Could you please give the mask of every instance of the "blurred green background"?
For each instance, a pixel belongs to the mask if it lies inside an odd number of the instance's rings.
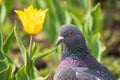
[[[93,55],[94,57],[108,68],[116,78],[118,80],[120,80],[120,0],[3,0],[1,5],[0,3],[0,28],[3,34],[3,38],[7,38],[5,37],[10,33],[14,26],[16,20],[17,22],[17,27],[18,27],[17,31],[19,34],[19,36],[23,42],[26,47],[28,47],[29,43],[29,38],[28,36],[23,29],[21,22],[18,17],[15,13],[14,10],[18,9],[22,10],[32,4],[33,4],[34,7],[40,9],[38,8],[44,9],[49,8],[49,10],[46,15],[46,18],[43,29],[40,33],[34,36],[34,41],[37,43],[38,47],[38,53],[40,53],[48,50],[54,47],[57,39],[59,27],[64,24],[73,24],[79,27],[83,33],[86,39],[87,44],[89,49]],[[38,61],[35,66],[43,75],[44,76],[50,73],[50,77],[49,80],[51,80],[54,74],[58,64],[60,60],[62,51],[60,46],[57,52],[49,55]],[[19,69],[24,63],[17,44],[16,40],[13,40],[13,42],[8,53],[9,56],[13,59],[16,64],[16,73]],[[95,49],[96,45],[98,47],[99,48]],[[99,54],[93,54],[97,52]],[[90,41],[92,42],[90,44],[89,40]],[[97,51],[95,50],[100,49]],[[91,45],[94,44],[96,44],[95,45]]]

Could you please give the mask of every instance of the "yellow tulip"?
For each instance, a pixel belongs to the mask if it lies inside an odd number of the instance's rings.
[[[34,9],[32,5],[31,5],[26,9],[24,9],[24,11],[19,10],[15,10],[15,11],[19,17],[23,25],[25,31],[29,34],[36,34],[40,32],[43,26],[44,21],[46,14],[46,13],[48,9],[43,10],[39,9],[40,10]]]

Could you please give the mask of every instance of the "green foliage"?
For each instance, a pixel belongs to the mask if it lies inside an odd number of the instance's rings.
[[[43,77],[39,76],[37,76],[41,73],[38,74],[38,71],[35,69],[34,64],[37,60],[41,59],[46,56],[50,54],[51,53],[53,53],[56,49],[56,48],[48,52],[43,53],[39,54],[36,53],[37,47],[38,46],[34,44],[34,46],[32,48],[32,53],[28,52],[25,48],[21,40],[20,40],[16,31],[16,27],[14,30],[14,31],[17,42],[19,47],[22,54],[22,56],[24,60],[25,63],[21,69],[16,73],[15,80],[20,80],[21,79],[28,80],[35,79],[35,80],[40,77],[41,78]],[[44,80],[44,78],[42,79]]]
[[[46,77],[41,77],[40,73],[36,69],[34,66],[34,63],[38,60],[50,54],[51,53],[53,53],[56,49],[56,48],[48,52],[45,52],[40,54],[36,53],[37,51],[36,52],[37,48],[37,45],[34,44],[33,48],[32,46],[32,57],[30,57],[29,53],[25,48],[21,40],[20,40],[16,31],[16,26],[7,37],[3,43],[2,33],[1,35],[0,33],[0,76],[1,80],[21,80],[21,79],[25,80],[29,80],[33,79],[35,80],[39,78],[40,80],[44,80],[48,78],[48,76]],[[15,65],[12,59],[8,57],[7,53],[10,47],[13,42],[14,37],[16,38],[18,45],[22,54],[22,56],[24,60],[25,63],[19,70],[15,75],[13,74],[15,70]]]
[[[94,6],[90,12],[89,10],[85,16],[84,14],[83,21],[81,21],[77,18],[78,17],[73,14],[72,15],[74,24],[78,26],[81,30],[83,33],[86,40],[87,45],[90,51],[97,60],[99,61],[101,60],[101,56],[104,50],[105,50],[105,46],[101,40],[100,35],[101,35],[103,22],[101,21],[103,21],[103,17],[101,17],[102,15],[100,7],[100,3],[98,3],[95,7]]]
[[[12,60],[7,56],[7,52],[10,47],[12,43],[12,41],[11,40],[15,37],[10,37],[13,36],[14,36],[13,31],[12,31],[10,35],[9,34],[5,42],[4,41],[4,45],[3,43],[4,39],[3,41],[2,33],[0,33],[0,76],[1,80],[11,80],[12,78],[13,73],[15,69],[15,66]],[[9,40],[10,40],[10,41],[9,42]],[[7,45],[7,44],[8,44],[9,45]],[[6,46],[6,47],[5,48],[5,46]],[[8,46],[9,46],[9,47],[8,48]],[[6,48],[7,47],[7,50]]]
[[[10,13],[12,8],[13,2],[15,0],[9,0],[11,1],[5,0],[3,0],[3,2],[0,6],[0,18],[1,16],[0,21],[0,25],[3,25],[4,22],[6,18]],[[0,26],[0,27],[1,27],[2,26]]]
[[[16,31],[16,27],[15,26],[14,32],[16,39],[17,42],[21,52],[25,63],[26,63],[27,59],[26,57],[27,53],[27,52],[24,46],[18,36]]]
[[[56,48],[50,51],[46,52],[44,52],[40,54],[33,55],[32,60],[33,58],[33,63],[34,63],[38,60],[50,54],[51,53],[53,53],[57,48],[56,46]]]
[[[9,49],[14,38],[14,34],[13,29],[6,39],[3,45],[4,52],[7,53]]]
[[[100,61],[101,57],[102,54],[105,49],[105,46],[101,40],[101,36],[98,35],[101,35],[103,23],[103,19],[104,17],[102,13],[101,14],[101,10],[100,6],[101,7],[100,3],[99,3],[92,8],[92,2],[87,0],[82,1],[76,1],[76,2],[79,2],[75,4],[75,6],[73,2],[75,2],[75,1],[67,1],[69,2],[64,6],[62,8],[61,2],[60,4],[58,0],[44,0],[38,1],[40,0],[36,1],[35,0],[35,5],[39,8],[49,8],[49,9],[46,21],[44,30],[46,34],[48,41],[53,42],[56,40],[56,37],[58,33],[59,26],[63,25],[64,24],[70,24],[70,23],[74,24],[80,28],[80,29],[83,33],[85,37],[87,44],[88,47],[90,51],[97,60]],[[82,9],[77,6],[76,7],[76,4],[79,4],[80,4],[80,3],[81,2],[81,3],[82,4],[85,11],[83,11],[87,14],[80,14],[79,10],[81,10]],[[61,58],[62,49],[62,45],[61,47],[60,45],[57,51],[58,51],[57,54],[58,52],[58,57]],[[48,33],[49,31],[49,35]],[[68,7],[67,5],[68,4]]]
[[[0,7],[0,18],[1,16],[0,21],[0,25],[2,25],[4,21],[6,14],[6,9],[4,4],[3,3]]]
[[[25,80],[29,80],[29,78],[26,72],[25,67],[24,65],[23,67],[21,67],[19,71],[16,73],[15,80],[22,80],[20,79]]]
[[[105,50],[105,46],[104,45],[100,40],[100,33],[96,33],[93,37],[91,43],[91,47],[95,49],[90,51],[92,52],[92,53],[95,57],[95,59],[96,57],[98,61],[101,61],[101,57],[104,50]]]

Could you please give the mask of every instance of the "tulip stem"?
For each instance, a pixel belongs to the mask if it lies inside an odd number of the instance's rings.
[[[30,41],[29,52],[30,55],[29,55],[31,59],[32,55],[32,46],[33,40],[33,36],[31,34],[30,39]]]
[[[29,74],[30,80],[32,80],[32,46],[33,40],[33,36],[31,34],[30,38],[30,42],[29,49],[29,70],[30,68]]]

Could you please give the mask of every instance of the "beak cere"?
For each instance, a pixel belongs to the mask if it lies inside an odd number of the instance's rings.
[[[61,43],[63,42],[64,37],[60,36],[59,35],[57,42],[56,46],[57,44],[57,46]]]

